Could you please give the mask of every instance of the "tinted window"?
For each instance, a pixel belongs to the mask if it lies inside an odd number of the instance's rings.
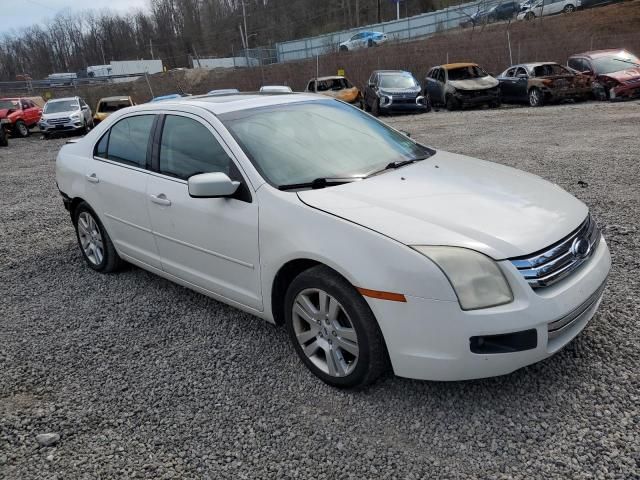
[[[109,132],[105,133],[96,146],[94,153],[95,156],[103,158],[107,158],[107,148],[109,137]]]
[[[165,120],[162,136],[160,151],[160,171],[165,174],[186,180],[193,175],[201,173],[220,172],[230,175],[231,160],[225,151],[213,135],[204,125],[190,118],[168,115]]]
[[[437,80],[443,83],[445,82],[445,74],[443,69],[439,69],[437,72]]]
[[[154,115],[141,115],[139,116],[129,117],[119,121],[111,128],[108,145],[107,154],[108,159],[142,168],[146,168],[146,162],[148,142],[154,119]]]

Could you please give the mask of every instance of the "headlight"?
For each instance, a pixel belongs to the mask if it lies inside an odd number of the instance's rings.
[[[70,114],[70,118],[75,119],[80,119],[81,116],[80,113],[75,113],[71,115]]]
[[[466,248],[435,246],[413,246],[414,249],[431,259],[445,274],[457,295],[462,310],[471,310],[491,307],[509,303],[513,300],[513,294],[502,272],[495,261],[483,254]]]

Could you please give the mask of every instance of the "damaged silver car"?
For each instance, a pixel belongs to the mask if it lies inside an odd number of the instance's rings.
[[[471,106],[478,106],[487,105],[492,108],[497,108],[501,105],[499,82],[492,76],[475,63],[452,63],[434,67],[428,72],[424,85],[424,96],[428,98],[429,104],[445,106],[449,110],[455,110]]]

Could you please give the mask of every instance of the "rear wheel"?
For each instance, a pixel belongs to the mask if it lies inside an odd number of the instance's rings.
[[[14,134],[19,137],[25,138],[30,134],[29,129],[24,121],[20,120],[18,120],[15,125],[14,130]]]
[[[8,147],[8,141],[6,133],[3,127],[1,125],[0,128],[0,147]]]
[[[379,103],[379,99],[375,98],[373,103],[371,107],[371,114],[376,117],[379,117],[380,113]]]
[[[540,107],[544,105],[544,96],[542,91],[534,86],[529,92],[529,105],[532,107]]]
[[[388,358],[383,338],[376,321],[367,303],[357,290],[342,277],[326,266],[316,266],[297,276],[288,289],[285,300],[286,324],[289,335],[299,358],[320,379],[333,386],[343,388],[354,388],[363,387],[373,382],[388,369]]]
[[[533,12],[529,12],[524,16],[525,20],[530,21],[534,19],[535,18],[535,14]]]
[[[367,43],[368,47],[373,47],[374,45],[374,43],[372,39],[369,39]]]
[[[117,270],[122,266],[123,262],[117,253],[113,244],[103,225],[95,213],[87,203],[83,202],[78,205],[74,211],[74,225],[76,229],[77,240],[84,258],[89,267],[97,271],[104,273],[109,273]]]

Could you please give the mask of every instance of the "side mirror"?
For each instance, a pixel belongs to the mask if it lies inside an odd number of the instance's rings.
[[[219,198],[232,196],[237,190],[241,182],[231,180],[227,175],[221,172],[214,173],[206,173],[194,175],[188,179],[188,187],[189,195],[194,198]]]
[[[81,108],[83,111],[87,111],[89,108],[89,107],[85,105],[86,106],[82,106]]]
[[[586,75],[592,75],[593,73],[593,72],[589,70],[585,70],[585,71],[580,72],[581,74]]]

